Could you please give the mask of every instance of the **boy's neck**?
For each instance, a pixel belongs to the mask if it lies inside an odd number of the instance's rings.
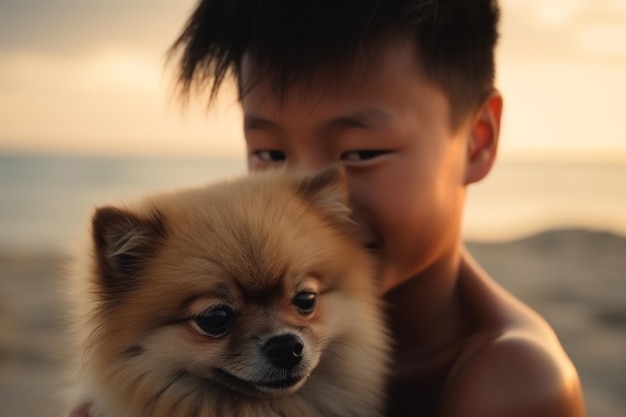
[[[391,325],[391,330],[400,355],[404,352],[410,351],[412,355],[427,355],[439,351],[465,334],[467,326],[463,321],[462,308],[458,295],[458,288],[457,284],[462,255],[460,243],[443,257],[416,275],[386,293],[384,297],[388,307],[388,321]]]

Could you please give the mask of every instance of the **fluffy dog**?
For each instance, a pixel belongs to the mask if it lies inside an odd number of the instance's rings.
[[[130,207],[101,207],[93,214],[91,255],[74,276],[72,300],[79,302],[72,314],[78,318],[78,342],[81,361],[77,384],[81,395],[75,400],[92,402],[92,417],[236,417],[381,416],[388,353],[388,344],[370,258],[354,237],[347,202],[346,181],[340,169],[332,167],[314,176],[275,170],[201,188],[154,196]]]

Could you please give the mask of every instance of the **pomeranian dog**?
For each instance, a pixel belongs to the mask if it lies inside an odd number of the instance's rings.
[[[381,416],[388,359],[388,339],[377,293],[372,260],[353,234],[354,225],[347,204],[347,182],[340,168],[330,168],[315,175],[272,170],[201,188],[153,196],[133,206],[98,208],[93,216],[91,255],[74,276],[72,301],[79,302],[72,314],[77,318],[80,366],[77,379],[79,402],[91,402],[91,417],[234,417]]]

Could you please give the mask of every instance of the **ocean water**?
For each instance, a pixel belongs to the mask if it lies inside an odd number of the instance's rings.
[[[64,250],[82,239],[94,207],[135,199],[147,193],[183,187],[201,185],[214,180],[236,176],[245,172],[245,163],[240,160],[213,159],[209,160],[187,159],[104,157],[70,157],[31,155],[0,155],[0,250],[31,251]]]
[[[626,162],[592,162],[572,161],[568,162],[528,161],[499,161],[485,180],[469,188],[464,223],[464,235],[471,239],[482,240],[507,240],[551,229],[587,229],[607,231],[626,236]]]
[[[187,159],[100,157],[71,157],[32,155],[0,155],[0,250],[25,251],[64,250],[82,237],[94,206],[136,198],[150,192],[203,184],[220,179],[236,176],[245,172],[244,160],[212,159]],[[563,228],[586,228],[606,230],[626,235],[626,164],[611,163],[607,164],[572,162],[500,162],[484,182],[470,187],[464,221],[464,237],[473,240],[508,240],[548,229]]]

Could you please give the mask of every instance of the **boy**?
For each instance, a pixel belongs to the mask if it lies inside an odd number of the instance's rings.
[[[237,82],[243,110],[249,169],[254,170],[281,165],[317,169],[337,162],[344,166],[349,180],[352,204],[363,244],[380,259],[380,290],[388,305],[388,322],[396,343],[392,373],[388,388],[388,416],[493,417],[577,417],[585,415],[578,375],[551,329],[542,318],[498,286],[471,258],[461,244],[460,229],[466,186],[487,176],[496,156],[503,99],[494,87],[494,49],[497,37],[498,6],[491,0],[369,0],[267,1],[202,0],[171,51],[181,52],[180,79],[183,94],[206,88],[209,79],[211,98],[216,96],[222,81],[232,74]]]

